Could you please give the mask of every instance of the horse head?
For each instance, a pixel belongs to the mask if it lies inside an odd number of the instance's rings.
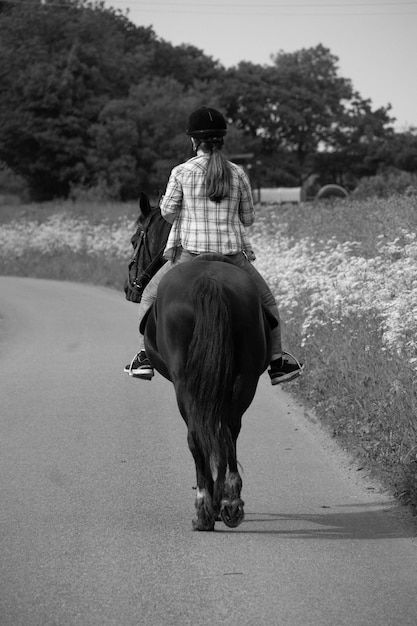
[[[131,240],[135,252],[129,265],[129,279],[125,285],[125,289],[128,299],[132,299],[136,302],[140,301],[141,295],[146,286],[150,280],[164,263],[163,253],[171,226],[162,216],[159,207],[153,208],[150,204],[148,196],[141,192],[139,199],[139,215],[136,221],[136,231]],[[134,297],[129,297],[132,292],[133,289],[138,295]]]
[[[151,207],[149,199],[145,193],[141,192],[139,198],[139,214],[136,223],[137,229],[131,240],[133,246],[136,247],[139,243],[139,264],[143,271],[161,254],[166,244],[171,226],[162,216],[159,207]]]

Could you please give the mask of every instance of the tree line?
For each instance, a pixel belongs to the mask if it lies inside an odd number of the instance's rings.
[[[226,148],[229,156],[251,155],[245,159],[255,186],[299,186],[314,178],[317,184],[338,183],[352,190],[363,176],[371,176],[388,167],[417,173],[417,138],[415,129],[395,133],[389,105],[377,109],[354,89],[351,81],[338,75],[338,58],[322,45],[289,53],[278,51],[267,66],[244,61],[228,69],[192,45],[174,46],[158,37],[151,27],[135,26],[122,11],[105,7],[103,3],[84,0],[27,0],[0,0],[0,161],[25,180],[34,199],[41,200],[69,196],[78,190],[95,188],[103,196],[124,200],[137,197],[139,190],[155,193],[164,187],[171,167],[191,156],[189,142],[184,133],[189,113],[201,105],[215,106],[224,113],[230,125]]]

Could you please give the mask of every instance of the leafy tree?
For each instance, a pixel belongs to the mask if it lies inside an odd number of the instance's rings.
[[[136,196],[141,187],[153,193],[164,186],[171,166],[190,155],[189,143],[184,133],[189,112],[196,107],[209,104],[222,110],[231,124],[225,148],[228,154],[254,153],[251,175],[255,185],[299,185],[313,172],[323,181],[354,186],[358,178],[388,165],[415,171],[417,158],[415,133],[395,134],[390,126],[389,107],[373,110],[371,102],[353,91],[350,81],[338,76],[337,59],[322,45],[288,54],[280,51],[268,67],[245,62],[228,70],[193,46],[185,45],[176,47],[158,38],[151,28],[135,27],[121,11],[105,8],[103,3],[83,0],[46,0],[44,4],[31,0],[21,4],[0,0],[1,28],[0,49],[0,160],[27,181],[35,198],[43,199],[75,193],[77,188],[97,187],[113,197],[125,199]]]
[[[97,124],[91,129],[96,142],[89,158],[95,160],[96,184],[104,182],[112,195],[124,198],[136,196],[140,189],[156,194],[164,188],[170,171],[175,164],[190,157],[190,142],[185,133],[188,118],[190,111],[213,100],[209,84],[195,82],[191,90],[172,77],[145,78],[131,89],[127,98],[110,101],[102,110]]]
[[[154,94],[149,82],[152,76],[176,83],[179,90],[191,89],[197,75],[205,86],[222,70],[217,63],[192,46],[174,47],[156,37],[152,29],[135,27],[121,12],[104,8],[103,3],[83,0],[61,0],[59,5],[51,0],[47,0],[45,5],[25,3],[21,5],[12,5],[2,18],[2,35],[0,53],[5,60],[0,105],[0,159],[29,182],[34,196],[40,199],[69,194],[70,188],[105,184],[112,195],[120,194],[124,197],[138,188],[133,179],[140,180],[152,169],[159,168],[155,145],[150,149],[151,127],[155,141],[158,127],[157,113],[162,108],[165,115],[171,116],[163,88]],[[127,97],[126,108],[131,108],[133,94],[144,93],[137,103],[146,111],[148,130],[141,128],[132,117],[117,116],[116,111],[123,109],[122,101]],[[142,141],[143,146],[139,155],[131,143]],[[170,109],[178,108],[178,92],[171,101]],[[137,82],[146,85],[143,91],[134,87]],[[167,160],[173,150],[168,147]]]
[[[318,182],[322,184],[330,182],[339,184],[349,189],[353,189],[361,177],[374,175],[382,168],[392,164],[392,142],[395,135],[391,125],[394,120],[389,115],[390,106],[373,110],[371,100],[362,98],[356,91],[351,100],[346,106],[343,113],[338,119],[338,123],[334,124],[333,133],[326,150],[319,151],[314,158],[314,170],[318,177]]]
[[[138,194],[139,189],[155,192],[153,187],[159,183],[157,171],[162,166],[158,161],[162,153],[167,161],[173,157],[173,147],[181,126],[181,104],[186,100],[186,89],[174,79],[166,78],[144,79],[132,88],[127,98],[111,101],[103,108],[97,124],[93,127],[92,132],[95,139],[95,152],[97,160],[95,170],[97,178],[104,180],[109,189],[113,189],[112,195],[126,197]]]
[[[248,62],[242,62],[235,68],[228,69],[225,75],[226,89],[222,85],[219,92],[220,101],[228,116],[237,127],[253,138],[267,139],[268,135],[268,128],[276,102],[275,88],[272,78],[270,68]]]
[[[407,131],[394,134],[390,143],[390,151],[392,155],[392,162],[394,166],[401,170],[412,173],[417,171],[417,128],[411,128]]]
[[[390,159],[390,145],[394,132],[390,124],[394,121],[389,115],[390,106],[380,108],[372,111],[372,104],[370,100],[361,98],[359,94],[355,93],[353,98],[341,119],[339,125],[335,128],[333,141],[340,154],[342,166],[355,177],[374,175],[382,163],[387,163]]]
[[[127,93],[131,79],[129,69],[133,67],[142,47],[155,36],[149,29],[134,29],[125,17],[114,11],[104,11],[100,5],[91,5],[81,1],[53,3],[42,6],[26,4],[16,5],[2,17],[2,35],[0,53],[5,61],[3,75],[0,110],[1,135],[0,140],[0,159],[28,181],[36,197],[44,198],[68,194],[70,184],[89,180],[90,174],[85,160],[90,144],[90,127],[97,119],[103,105],[116,94]]]
[[[212,82],[219,80],[219,76],[224,70],[220,64],[204,54],[200,49],[190,45],[182,45],[174,47],[169,43],[163,40],[158,40],[152,49],[152,76],[168,77],[174,79],[186,87],[192,88],[197,80],[202,83]]]
[[[291,161],[292,179],[297,178],[299,183],[309,174],[313,155],[322,147],[331,143],[334,122],[343,115],[344,103],[352,96],[352,87],[349,81],[337,75],[337,58],[331,54],[329,50],[321,45],[314,48],[305,49],[292,53],[279,52],[275,57],[273,66],[261,66],[243,62],[228,72],[228,88],[223,99],[224,104],[231,119],[250,136],[259,138],[258,157],[262,152],[262,160],[271,162],[271,156],[280,154]]]
[[[321,148],[328,146],[331,140],[334,123],[343,115],[344,103],[352,96],[352,87],[350,81],[338,76],[337,59],[326,47],[319,45],[314,48],[305,49],[289,54],[281,52],[275,58],[276,73],[281,95],[276,114],[276,133],[285,147],[295,151],[302,177],[309,173],[309,158]]]

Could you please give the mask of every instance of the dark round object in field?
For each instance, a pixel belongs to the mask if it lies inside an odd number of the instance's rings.
[[[329,184],[320,188],[317,194],[316,198],[321,200],[323,199],[344,198],[348,197],[348,192],[341,186],[334,184]]]

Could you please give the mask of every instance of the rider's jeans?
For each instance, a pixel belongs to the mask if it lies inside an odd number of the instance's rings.
[[[281,327],[278,309],[275,299],[265,280],[243,252],[227,256],[236,265],[240,267],[249,273],[258,287],[261,299],[264,304],[278,321],[278,326],[272,330],[272,357],[275,358],[282,354],[281,335]],[[151,280],[148,284],[143,293],[142,299],[139,305],[139,325],[148,308],[155,302],[158,287],[160,282],[163,277],[173,266],[193,259],[196,255],[182,249],[181,255],[177,255],[175,262],[167,261]],[[140,334],[140,343],[139,350],[144,350],[143,336]]]

